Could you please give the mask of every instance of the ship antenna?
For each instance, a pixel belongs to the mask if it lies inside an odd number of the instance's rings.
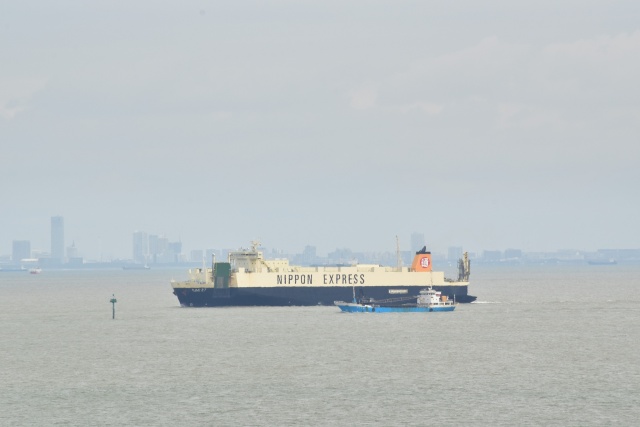
[[[401,271],[402,265],[401,257],[400,253],[399,240],[397,234],[396,236],[396,243],[397,261],[397,271]]]

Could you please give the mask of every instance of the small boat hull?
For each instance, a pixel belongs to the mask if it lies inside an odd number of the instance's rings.
[[[405,313],[420,312],[418,313],[431,312],[439,312],[452,311],[455,309],[455,305],[445,305],[423,306],[381,306],[352,303],[345,303],[337,302],[334,304],[339,307],[342,312],[359,313],[371,312],[382,313],[388,313],[392,312]]]

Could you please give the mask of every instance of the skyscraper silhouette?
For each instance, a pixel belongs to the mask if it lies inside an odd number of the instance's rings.
[[[54,264],[62,264],[64,257],[64,220],[62,216],[52,216],[51,219],[51,259]]]

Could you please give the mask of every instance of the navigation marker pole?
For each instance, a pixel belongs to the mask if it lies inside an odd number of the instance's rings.
[[[112,319],[115,319],[115,304],[117,301],[114,294],[113,293],[112,298],[110,301],[112,304]]]

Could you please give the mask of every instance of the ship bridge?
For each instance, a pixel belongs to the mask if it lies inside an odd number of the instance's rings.
[[[291,271],[288,259],[283,259],[265,260],[262,252],[257,249],[259,242],[252,242],[252,246],[251,249],[242,249],[235,251],[229,253],[229,261],[233,271],[256,272],[254,273],[267,272],[287,272]]]

